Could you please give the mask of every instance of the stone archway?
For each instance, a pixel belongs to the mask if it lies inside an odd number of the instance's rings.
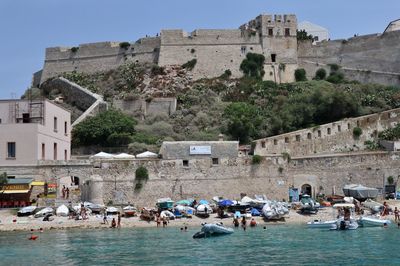
[[[312,196],[312,186],[308,184],[303,184],[301,187],[301,193],[302,195],[306,194],[310,196]]]

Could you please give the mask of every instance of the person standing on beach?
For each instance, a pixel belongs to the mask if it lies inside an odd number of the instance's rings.
[[[121,217],[120,213],[118,213],[117,222],[117,227],[120,228],[121,226]]]
[[[69,189],[67,186],[66,191],[66,199],[69,199]]]
[[[168,223],[166,218],[164,216],[162,219],[163,223],[163,227],[166,227]]]
[[[62,192],[62,198],[65,199],[65,194],[66,192],[65,185],[63,185]]]
[[[241,221],[243,230],[246,230],[247,220],[246,222],[246,217],[244,216],[243,215],[242,222]]]
[[[106,209],[105,211],[104,209],[103,223],[104,224],[108,224],[107,215]]]
[[[111,228],[116,228],[116,223],[115,218],[113,218],[111,224]]]
[[[396,206],[394,212],[395,218],[395,222],[399,222],[400,220],[400,216],[399,211],[397,207]]]
[[[156,217],[156,222],[158,228],[161,224],[161,221],[160,216],[157,212]]]

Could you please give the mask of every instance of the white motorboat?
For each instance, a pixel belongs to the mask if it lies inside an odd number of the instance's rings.
[[[300,202],[301,204],[300,210],[302,214],[316,214],[318,211],[319,206],[320,208],[320,204],[314,201],[309,195],[305,194],[302,197]]]
[[[93,213],[99,213],[104,209],[104,205],[96,204],[89,202],[84,202],[84,206],[85,208],[89,208]]]
[[[46,216],[48,214],[53,214],[54,211],[53,208],[49,207],[46,207],[44,208],[36,213],[35,213],[34,217],[37,218]]]
[[[332,225],[331,230],[354,230],[358,228],[358,224],[356,220],[353,218],[352,213],[353,215],[355,205],[353,204],[345,203],[342,203],[333,205],[334,210],[335,209],[340,209],[344,210],[344,215],[340,217],[336,220],[336,223]]]
[[[380,212],[383,208],[383,204],[377,202],[369,199],[368,199],[362,203],[362,206],[369,208],[372,212],[372,213],[376,213]]]
[[[264,206],[262,210],[262,213],[266,219],[271,220],[278,220],[282,219],[285,215],[289,213],[289,211],[287,207],[281,202],[272,201],[268,201]]]
[[[115,215],[119,213],[119,210],[115,207],[109,206],[111,207],[107,207],[106,210],[107,215]]]
[[[234,232],[233,228],[224,227],[221,223],[214,223],[210,224],[204,224],[201,230],[203,232],[213,234],[230,234]]]
[[[344,186],[343,191],[345,196],[349,197],[353,197],[359,200],[365,199],[376,198],[378,195],[379,190],[375,188],[371,188],[360,185],[355,184],[352,184]]]
[[[202,217],[209,217],[209,215],[213,212],[211,206],[205,204],[201,204],[197,206],[196,211],[196,215]]]
[[[62,205],[58,207],[56,211],[56,215],[59,216],[63,216],[65,217],[69,215],[69,209],[66,205]]]
[[[381,227],[385,225],[385,224],[388,225],[392,222],[388,219],[381,219],[378,217],[371,217],[363,216],[358,219],[358,224],[363,227]]]
[[[133,206],[129,205],[125,207],[124,206],[123,211],[125,216],[136,216],[137,212],[137,208]]]
[[[235,231],[231,228],[224,227],[222,223],[213,223],[211,224],[203,224],[203,226],[200,232],[197,232],[194,236],[193,234],[193,238],[202,238],[214,236],[219,236],[229,234],[231,234]]]
[[[175,219],[175,215],[171,212],[167,210],[165,210],[161,212],[160,215],[161,218],[167,218],[171,220],[174,220]]]
[[[36,211],[37,207],[35,206],[27,206],[29,207],[24,207],[20,209],[17,213],[17,216],[27,216],[31,215]]]
[[[332,228],[332,225],[336,224],[337,220],[332,220],[324,221],[318,220],[314,220],[306,223],[308,228],[324,229],[328,229]]]

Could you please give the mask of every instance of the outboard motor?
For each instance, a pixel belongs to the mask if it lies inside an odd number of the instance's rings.
[[[345,221],[341,221],[340,224],[340,230],[345,230],[346,228],[346,222]]]

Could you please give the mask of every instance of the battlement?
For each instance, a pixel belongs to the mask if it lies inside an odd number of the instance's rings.
[[[296,15],[292,14],[284,15],[268,15],[264,14],[259,16],[245,24],[239,27],[242,30],[248,31],[257,32],[263,36],[270,37],[295,37],[297,28],[297,19]]]

